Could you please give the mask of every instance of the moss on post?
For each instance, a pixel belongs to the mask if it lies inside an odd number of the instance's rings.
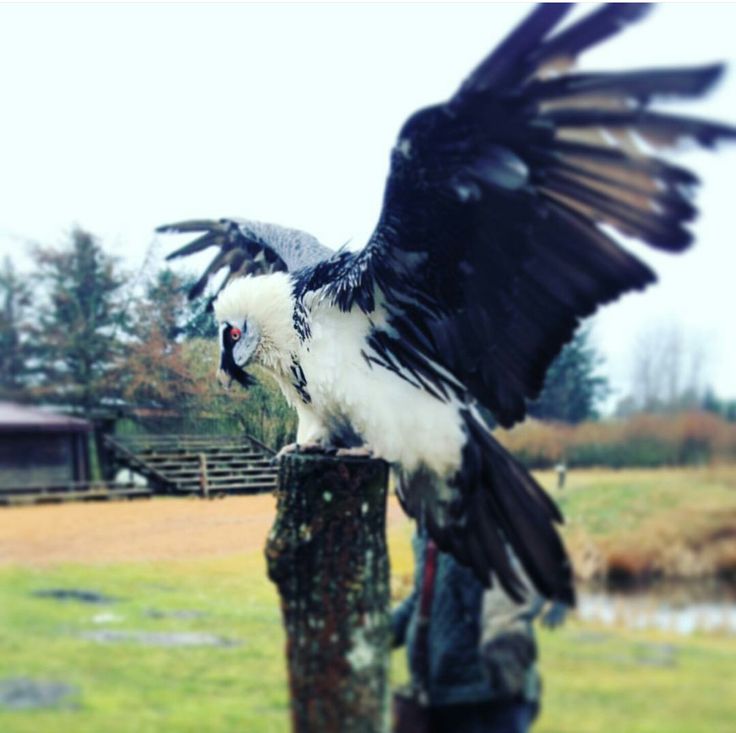
[[[277,517],[266,546],[269,576],[279,589],[286,632],[293,733],[378,733],[384,729],[387,699],[389,640],[389,572],[385,533],[386,500],[388,467],[383,461],[290,453],[280,463]]]

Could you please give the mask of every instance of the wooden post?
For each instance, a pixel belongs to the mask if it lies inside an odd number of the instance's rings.
[[[566,481],[567,467],[565,462],[559,462],[555,467],[557,474],[557,487],[559,491],[564,488]]]
[[[389,643],[389,569],[385,535],[385,525],[388,466],[382,461],[359,458],[343,458],[304,454],[288,454],[280,462],[277,515],[266,546],[269,577],[278,586],[287,638],[286,648],[289,677],[293,733],[379,733],[386,729],[387,713]]]
[[[209,498],[209,487],[207,469],[207,458],[205,453],[199,453],[200,475],[200,487],[203,498]]]

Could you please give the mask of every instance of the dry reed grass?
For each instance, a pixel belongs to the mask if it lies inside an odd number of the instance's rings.
[[[534,468],[548,468],[562,461],[573,467],[607,466],[616,468],[641,466],[646,467],[667,466],[700,465],[717,460],[736,460],[736,424],[727,422],[715,415],[700,410],[671,415],[642,414],[623,420],[581,423],[577,426],[528,420],[509,431],[496,431],[497,438],[527,465]]]

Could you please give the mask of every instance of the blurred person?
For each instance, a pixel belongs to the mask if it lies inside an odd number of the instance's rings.
[[[526,600],[519,604],[510,598],[497,581],[491,589],[484,588],[471,569],[458,563],[451,555],[441,552],[423,529],[419,529],[412,541],[415,560],[414,586],[411,594],[392,613],[391,624],[393,647],[406,645],[411,681],[409,688],[399,692],[394,699],[395,733],[526,733],[540,710],[541,680],[535,664],[537,651],[532,621],[543,610],[544,600],[527,586]],[[554,604],[546,617],[548,625],[557,625],[564,616],[564,605]]]

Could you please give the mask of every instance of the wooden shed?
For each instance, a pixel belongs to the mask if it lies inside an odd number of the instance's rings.
[[[77,481],[88,481],[90,477],[89,456],[89,433],[93,426],[87,421],[8,402],[0,402],[0,488],[46,485],[59,485]]]

